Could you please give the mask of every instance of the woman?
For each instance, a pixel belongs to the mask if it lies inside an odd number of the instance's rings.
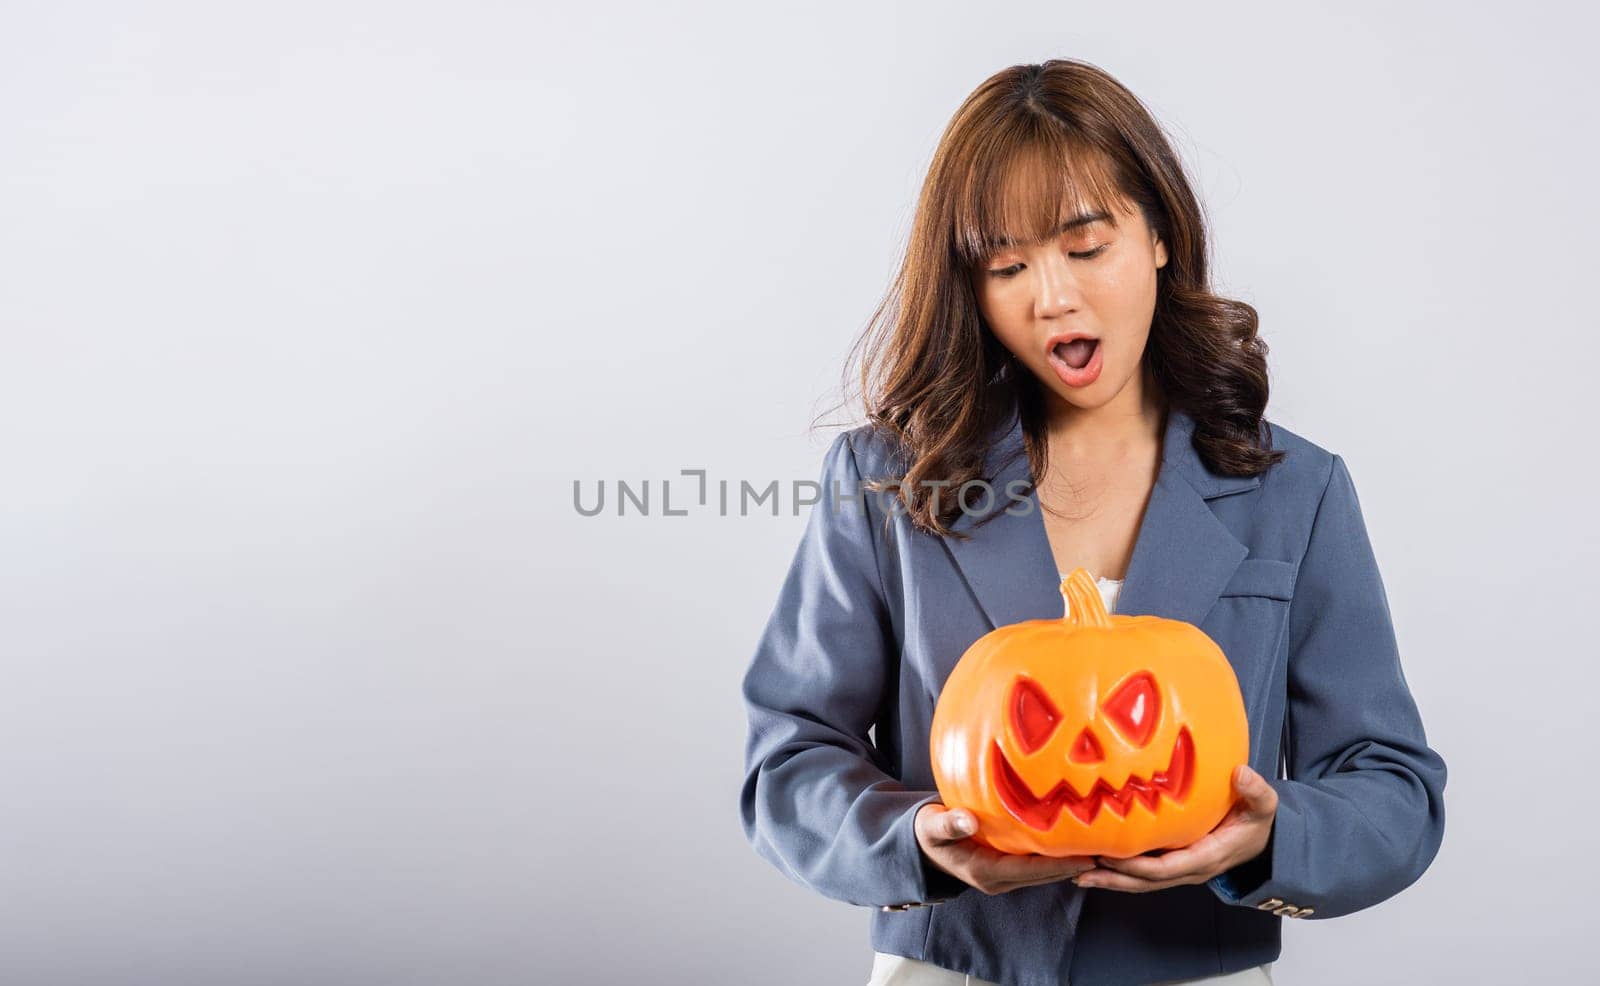
[[[1100,984],[1184,981],[1269,982],[1284,917],[1330,918],[1375,905],[1417,880],[1442,841],[1445,762],[1430,747],[1401,669],[1387,601],[1350,474],[1341,457],[1264,418],[1269,378],[1253,308],[1210,293],[1203,217],[1178,160],[1145,108],[1113,78],[1083,62],[1053,61],[1001,71],[966,99],[944,134],[923,187],[902,271],[868,333],[861,377],[869,423],[837,437],[824,460],[820,497],[742,686],[750,721],[740,816],[753,847],[789,877],[831,898],[874,907],[872,986],[921,983]],[[973,842],[973,813],[943,808],[929,766],[929,725],[941,686],[969,644],[995,626],[1062,614],[1058,576],[1081,566],[1096,574],[1109,610],[1187,620],[1215,639],[1235,668],[1250,723],[1250,764],[1236,770],[1234,807],[1212,833],[1185,848],[1127,859],[1004,855]]]

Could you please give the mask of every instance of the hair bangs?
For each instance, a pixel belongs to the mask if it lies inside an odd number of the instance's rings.
[[[1117,204],[1126,198],[1114,177],[1108,157],[1053,126],[1039,126],[1002,137],[987,155],[975,162],[953,205],[955,255],[969,270],[978,267],[995,253],[1013,245],[1042,243],[1055,239],[1062,223],[1080,214],[1103,213],[1116,226]]]

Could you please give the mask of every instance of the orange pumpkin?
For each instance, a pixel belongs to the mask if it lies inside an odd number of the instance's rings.
[[[975,840],[1002,852],[1056,856],[1083,854],[1129,857],[1154,849],[1186,846],[1215,828],[1233,803],[1232,772],[1248,759],[1248,722],[1236,677],[1224,653],[1203,631],[1189,623],[1147,615],[1109,615],[1092,576],[1080,567],[1061,583],[1067,610],[1064,618],[1033,620],[999,627],[973,643],[944,684],[931,724],[931,760],[937,787],[945,806],[971,810],[980,821]]]

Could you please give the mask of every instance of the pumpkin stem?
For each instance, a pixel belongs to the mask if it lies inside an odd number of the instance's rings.
[[[1085,568],[1078,567],[1061,582],[1060,588],[1066,607],[1063,620],[1076,626],[1110,627],[1112,623],[1099,590],[1093,578]]]

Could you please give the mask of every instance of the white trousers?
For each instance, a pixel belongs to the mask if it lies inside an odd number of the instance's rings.
[[[992,982],[910,958],[875,951],[869,986],[998,986]],[[1209,986],[1273,986],[1269,963],[1232,973],[1169,982],[1174,986],[1203,983]]]

